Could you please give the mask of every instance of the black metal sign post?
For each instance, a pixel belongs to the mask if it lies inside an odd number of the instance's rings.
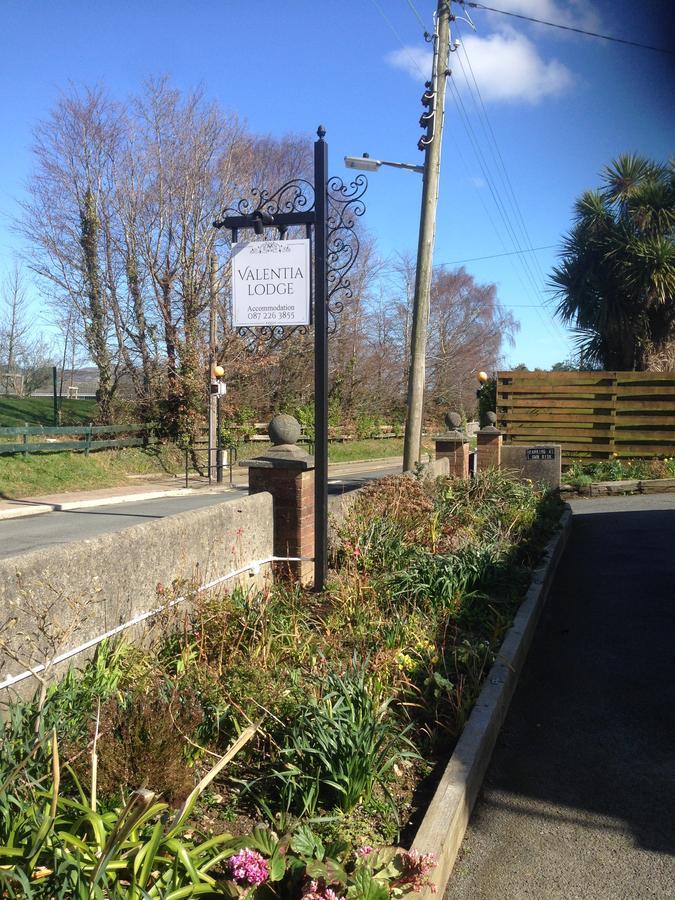
[[[328,364],[327,255],[327,146],[324,140],[325,130],[320,126],[314,149],[315,217],[314,276],[314,328],[315,350],[315,537],[314,586],[316,591],[323,591],[327,574],[328,514]]]
[[[236,243],[240,229],[253,229],[258,236],[264,234],[265,228],[276,228],[283,238],[289,227],[304,226],[308,240],[314,238],[313,319],[315,347],[315,534],[314,589],[324,590],[327,572],[328,499],[327,492],[328,462],[328,337],[331,323],[344,308],[339,293],[350,299],[352,292],[348,274],[357,258],[359,245],[355,229],[355,216],[361,216],[365,210],[362,197],[367,187],[366,177],[360,174],[348,186],[338,177],[328,178],[328,153],[324,128],[320,125],[314,147],[314,185],[303,179],[290,180],[274,193],[258,189],[251,190],[253,200],[243,199],[236,206],[225,210],[221,219],[213,223],[215,228],[230,229],[232,244]],[[250,339],[250,350],[254,350],[262,339],[275,346],[295,332],[307,334],[307,325],[287,326],[239,327],[239,336]]]

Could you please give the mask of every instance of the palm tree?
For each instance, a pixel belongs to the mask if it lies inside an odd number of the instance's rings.
[[[614,370],[643,370],[648,368],[649,359],[675,341],[675,175],[673,163],[662,165],[635,155],[622,155],[602,171],[603,186],[598,190],[585,192],[576,202],[574,227],[564,239],[560,265],[554,268],[550,281],[557,302],[556,315],[576,330],[578,349],[586,363]]]

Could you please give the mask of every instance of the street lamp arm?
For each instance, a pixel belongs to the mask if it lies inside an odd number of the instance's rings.
[[[424,174],[424,166],[405,163],[385,161],[381,159],[380,164],[396,168],[405,169]]]
[[[374,159],[366,155],[361,157],[345,156],[344,160],[346,167],[370,171],[376,171],[382,166],[386,166],[414,171],[423,174],[424,172],[424,166],[417,165],[406,163]]]

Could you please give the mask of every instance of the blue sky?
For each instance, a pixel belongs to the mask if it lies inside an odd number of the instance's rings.
[[[6,270],[19,241],[9,227],[31,169],[31,130],[69,85],[105,84],[120,99],[138,90],[147,76],[168,74],[177,86],[188,89],[202,84],[207,94],[244,118],[253,131],[278,135],[293,131],[312,139],[320,122],[326,126],[332,173],[345,174],[342,157],[369,152],[373,157],[419,164],[420,100],[429,59],[422,24],[431,31],[435,0],[193,0],[60,0],[3,0],[0,45],[0,133],[0,270]],[[479,282],[496,282],[500,299],[522,323],[515,347],[508,350],[506,363],[546,367],[570,354],[570,337],[552,318],[545,285],[576,196],[597,184],[601,167],[622,152],[632,151],[665,161],[674,151],[673,57],[527,23],[516,18],[470,9],[476,32],[463,19],[453,25],[453,36],[463,43],[451,57],[454,87],[448,89],[435,263],[462,261]],[[586,0],[487,0],[489,6],[673,49],[671,0]],[[415,173],[383,169],[370,176],[365,223],[383,255],[416,251],[421,180]],[[497,256],[517,249],[550,248],[520,255]],[[467,13],[455,2],[452,11],[460,18]]]

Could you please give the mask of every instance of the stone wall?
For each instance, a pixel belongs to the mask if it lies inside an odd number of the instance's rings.
[[[191,585],[205,584],[254,561],[267,559],[273,555],[272,496],[266,492],[163,518],[88,540],[40,549],[0,562],[0,681],[24,671],[104,633],[146,611],[154,609],[173,596],[187,592]],[[269,565],[241,575],[238,579],[246,585],[260,583],[269,575]],[[230,589],[237,581],[227,581],[226,586]]]

